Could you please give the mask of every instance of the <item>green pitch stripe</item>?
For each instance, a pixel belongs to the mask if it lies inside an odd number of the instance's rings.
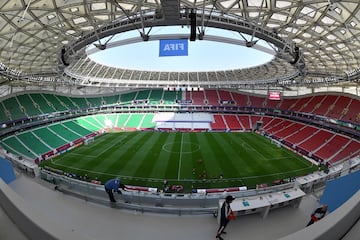
[[[168,150],[172,149],[172,145],[175,141],[175,138],[176,134],[174,133],[159,133],[160,137],[158,141],[156,142],[156,146],[152,147],[152,152],[156,157],[156,161],[154,162],[150,172],[148,173],[150,177],[156,178],[171,179],[175,176],[171,176],[173,175],[167,173],[169,168],[171,168],[173,165],[172,161],[174,161],[174,157],[176,153],[174,153]]]
[[[189,133],[133,132],[123,132],[105,134],[96,138],[94,142],[71,151],[57,158],[52,162],[45,162],[49,165],[82,175],[86,173],[90,176],[99,178],[103,181],[115,176],[125,176],[127,184],[162,187],[162,179],[167,179],[173,184],[182,184],[188,188],[224,187],[245,185],[250,186],[260,183],[268,183],[276,179],[297,175],[302,175],[315,169],[310,163],[292,152],[278,147],[263,137],[253,133]],[[204,182],[202,175],[206,171],[206,178]],[[219,180],[219,174],[223,174],[224,179]]]

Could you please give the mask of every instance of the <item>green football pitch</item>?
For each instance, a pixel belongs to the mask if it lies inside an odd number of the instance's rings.
[[[95,138],[93,142],[76,148],[48,161],[44,161],[40,164],[82,176],[86,174],[92,179],[97,178],[103,182],[111,178],[119,176],[126,185],[144,186],[162,188],[165,178],[172,185],[182,185],[187,193],[192,189],[238,187],[243,185],[253,189],[257,184],[270,184],[276,180],[289,178],[306,174],[315,171],[317,167],[297,154],[273,143],[268,139],[255,133],[242,133],[208,132],[204,133],[160,132],[116,132],[107,133]]]

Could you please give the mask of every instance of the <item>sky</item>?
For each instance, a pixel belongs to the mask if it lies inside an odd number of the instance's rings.
[[[188,56],[175,56],[159,57],[159,40],[153,41],[143,41],[139,42],[106,49],[90,55],[93,60],[108,66],[137,70],[154,71],[178,71],[182,72],[203,71],[212,71],[238,69],[246,68],[261,65],[272,60],[273,55],[252,48],[231,44],[204,40],[188,41]],[[187,27],[174,26],[176,27],[163,27],[153,28],[148,35],[177,34],[186,34],[190,35],[190,29]],[[226,37],[234,39],[243,40],[242,36],[236,32],[226,30],[211,28],[205,28],[205,35],[212,35]],[[139,31],[135,30],[113,36],[110,41],[109,37],[100,41],[104,44],[108,39],[110,43],[140,36]],[[259,40],[257,44],[270,48],[266,42]],[[251,36],[245,35],[246,39],[250,40]],[[93,48],[92,44],[89,49]]]

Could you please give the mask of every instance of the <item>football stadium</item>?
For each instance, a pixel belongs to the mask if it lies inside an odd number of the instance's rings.
[[[307,1],[285,0],[117,0],[15,0],[0,2],[0,210],[1,239],[176,239],[265,239],[343,239],[347,240],[358,239],[360,231],[360,7],[358,0],[321,0]],[[230,206],[234,217],[227,228],[228,234],[220,233],[223,201],[232,198]],[[328,207],[325,217],[314,219],[313,211],[323,205]],[[316,223],[305,227],[310,218]]]

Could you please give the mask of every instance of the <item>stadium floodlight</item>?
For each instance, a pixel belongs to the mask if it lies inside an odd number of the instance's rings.
[[[94,43],[93,45],[100,50],[105,50],[107,46],[106,44],[98,44]]]
[[[246,41],[246,47],[252,47],[259,41],[257,40],[253,41]]]
[[[149,39],[149,35],[142,32],[140,32],[140,35],[143,40],[144,41],[148,41]]]

